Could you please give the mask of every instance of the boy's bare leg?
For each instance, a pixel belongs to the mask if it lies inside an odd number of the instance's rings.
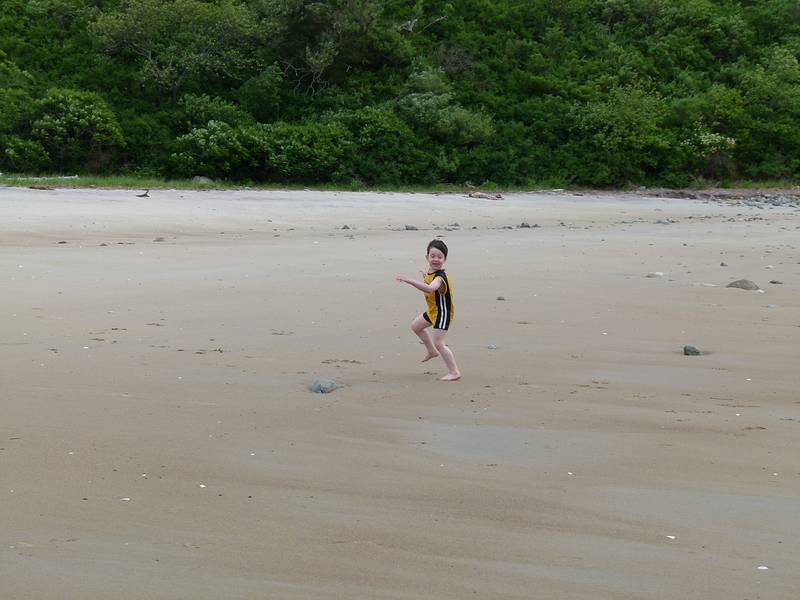
[[[421,340],[427,349],[427,353],[421,362],[425,362],[440,355],[439,354],[429,334],[429,332],[425,330],[432,325],[420,315],[414,319],[411,325],[412,330]]]
[[[442,358],[448,370],[448,374],[439,379],[443,381],[454,381],[461,378],[461,373],[458,368],[453,353],[445,343],[446,330],[433,329],[433,337],[434,347]]]

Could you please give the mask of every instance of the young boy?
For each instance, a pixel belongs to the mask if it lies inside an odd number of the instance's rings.
[[[454,381],[461,378],[461,373],[457,367],[453,353],[445,343],[445,338],[450,324],[453,318],[453,298],[451,284],[444,267],[448,252],[447,246],[441,240],[435,239],[428,244],[426,259],[430,267],[421,282],[404,276],[397,276],[397,281],[410,284],[424,293],[427,303],[427,310],[412,321],[411,329],[422,341],[428,351],[422,362],[441,356],[448,370],[447,374],[439,379],[443,381]],[[433,338],[425,329],[433,326]]]

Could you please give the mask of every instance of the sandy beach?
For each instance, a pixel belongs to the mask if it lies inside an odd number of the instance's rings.
[[[545,192],[472,199],[461,194],[153,190],[146,199],[129,190],[0,188],[1,366],[0,380],[0,597],[4,600],[252,600],[605,599],[794,600],[800,591],[800,208],[732,199],[670,198],[636,194]],[[425,308],[422,293],[395,281],[396,274],[419,276],[427,243],[436,236],[447,242],[456,313],[448,339],[464,375],[459,382],[441,383],[442,361],[419,362],[425,352],[407,326]],[[331,378],[343,386],[329,394],[313,394],[308,387],[317,378]],[[725,287],[739,278],[757,283],[757,292]],[[697,346],[701,356],[684,356],[684,345]]]

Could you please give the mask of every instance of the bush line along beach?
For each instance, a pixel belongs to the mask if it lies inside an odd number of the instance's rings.
[[[271,184],[428,185],[436,183],[600,187],[631,185],[690,186],[702,181],[796,179],[800,170],[800,12],[795,1],[615,0],[410,2],[366,0],[155,1],[1,0],[0,5],[0,171],[8,173],[120,173],[151,177],[190,178],[196,176]]]

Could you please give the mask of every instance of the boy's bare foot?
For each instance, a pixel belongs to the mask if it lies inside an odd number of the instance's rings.
[[[434,358],[438,357],[440,355],[437,353],[428,353],[422,360],[421,362],[426,362],[431,359]]]
[[[441,381],[455,381],[460,379],[461,377],[461,373],[459,372],[455,374],[448,374],[438,379]]]

